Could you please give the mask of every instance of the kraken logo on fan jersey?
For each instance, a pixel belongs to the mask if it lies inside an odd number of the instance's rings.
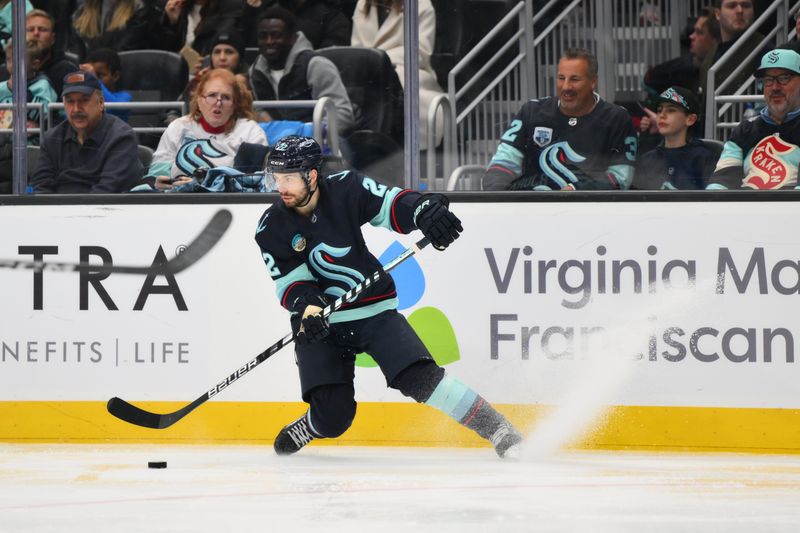
[[[179,148],[176,158],[176,166],[186,175],[191,176],[196,169],[202,167],[212,168],[217,166],[212,160],[228,155],[217,149],[209,139],[188,140]]]
[[[745,177],[743,181],[743,188],[762,189],[778,189],[784,187],[797,185],[798,175],[798,165],[800,161],[800,149],[796,146],[783,140],[778,135],[771,135],[762,139],[753,149],[748,156],[745,167]]]
[[[365,279],[361,273],[351,268],[336,264],[335,259],[346,256],[350,251],[352,247],[346,247],[342,248],[330,246],[324,243],[320,243],[311,250],[308,259],[314,271],[319,275],[335,282],[344,287],[330,287],[324,290],[326,294],[337,298],[354,287]]]

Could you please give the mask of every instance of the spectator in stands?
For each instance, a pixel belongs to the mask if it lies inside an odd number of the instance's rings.
[[[598,65],[596,58],[586,49],[570,48],[563,53],[558,63],[556,81],[557,98],[547,97],[525,103],[501,138],[500,144],[483,177],[483,190],[568,190],[627,189],[631,186],[637,149],[637,140],[630,115],[623,108],[605,101],[596,93]]]
[[[685,87],[695,94],[702,95],[702,86],[700,76],[700,68],[708,55],[719,42],[719,28],[714,11],[710,8],[702,8],[689,37],[690,43],[689,54],[657,65],[645,73],[644,84],[648,97],[648,107],[643,107],[643,115],[639,122],[639,149],[641,153],[651,150],[660,142],[656,114],[649,108],[658,104],[652,100],[672,85]],[[694,129],[703,130],[703,106],[698,109],[698,119]]]
[[[69,43],[73,43],[77,40],[72,23],[73,21],[73,15],[77,8],[79,0],[32,0],[32,4],[36,10],[41,10],[47,13],[54,22],[53,28],[56,37],[54,47],[55,49],[60,51],[69,50]]]
[[[260,54],[249,72],[251,87],[256,100],[315,100],[326,96],[331,98],[335,107],[339,134],[348,134],[354,123],[353,108],[336,66],[326,58],[315,55],[309,42],[301,32],[296,31],[296,21],[292,13],[280,7],[271,7],[263,12],[257,23]],[[269,116],[273,119],[312,122],[312,108],[301,109],[269,109]],[[258,120],[265,120],[262,114]]]
[[[243,143],[267,146],[267,138],[260,126],[253,120],[252,98],[246,86],[240,82],[229,69],[214,69],[207,72],[199,82],[191,100],[189,114],[172,121],[161,138],[144,181],[157,190],[168,190],[191,183],[195,171],[202,167],[208,168],[233,165],[234,160]]]
[[[44,53],[37,45],[35,41],[31,40],[26,43],[26,76],[28,103],[40,103],[44,105],[42,112],[46,112],[46,106],[59,98],[53,89],[49,79],[41,71],[41,66]],[[13,103],[13,82],[16,77],[18,80],[21,76],[14,74],[12,49],[14,45],[10,41],[5,48],[7,57],[6,66],[11,76],[8,80],[0,82],[0,103]],[[39,128],[40,110],[31,108],[27,113],[27,123],[29,128]],[[12,128],[12,109],[1,109],[0,114],[0,128]]]
[[[763,96],[767,104],[756,117],[745,119],[734,129],[721,154],[711,181],[706,189],[750,189],[767,190],[800,188],[798,181],[798,170],[800,163],[800,55],[793,50],[777,48],[764,55],[755,75],[763,83]]]
[[[351,45],[382,49],[388,54],[403,87],[405,83],[404,62],[404,31],[403,0],[359,0],[354,11]],[[427,132],[428,110],[435,97],[443,93],[431,64],[430,58],[433,52],[436,29],[436,18],[434,8],[429,0],[419,0],[418,11],[419,39],[419,122],[421,127],[419,140],[421,148],[427,147]],[[441,143],[443,116],[439,108],[436,120],[436,144]]]
[[[151,37],[159,32],[161,14],[151,2],[143,4],[137,0],[118,0],[111,2],[100,0],[85,0],[74,15],[74,27],[81,42],[75,51],[82,58],[88,52],[98,48],[109,48],[120,51],[150,48]]]
[[[719,26],[713,9],[707,7],[701,9],[700,13],[695,22],[689,38],[690,43],[689,54],[656,65],[645,73],[644,84],[649,94],[655,97],[670,87],[675,85],[685,87],[698,95],[701,86],[700,79],[700,68],[706,58],[719,43]]]
[[[122,90],[117,90],[117,84],[121,76],[121,63],[119,55],[115,50],[108,48],[101,48],[90,51],[84,63],[79,66],[81,70],[90,72],[96,76],[100,81],[105,103],[127,103],[132,101],[132,96],[129,92]],[[110,109],[108,112],[127,121],[130,115],[130,109]]]
[[[34,40],[43,51],[42,62],[40,66],[40,72],[47,76],[57,95],[61,92],[63,80],[65,75],[78,69],[78,65],[67,59],[62,50],[55,47],[56,37],[54,30],[54,20],[48,12],[38,9],[34,9],[26,14],[26,41]],[[0,80],[8,80],[8,71],[4,65],[0,72]]]
[[[337,0],[246,0],[242,22],[258,20],[263,11],[273,6],[278,5],[292,12],[296,18],[296,29],[302,32],[309,41],[314,49],[324,48],[331,46],[346,46],[350,44],[351,23],[350,18],[344,15]],[[250,26],[246,32],[246,41],[249,46],[258,46],[257,28]]]
[[[715,15],[719,24],[720,34],[720,42],[706,57],[700,68],[700,77],[702,90],[701,94],[705,95],[708,79],[708,71],[720,58],[738,42],[743,33],[751,27],[754,21],[755,14],[752,0],[715,0]],[[765,37],[760,32],[755,32],[742,44],[738,48],[734,54],[717,72],[715,78],[715,87],[719,87],[722,82],[729,78],[734,70],[742,64],[751,51],[764,46]],[[745,82],[758,63],[757,55],[740,74],[733,79],[728,87],[730,91],[734,91]]]
[[[46,76],[39,72],[43,54],[42,50],[38,47],[35,41],[31,40],[26,43],[27,97],[27,102],[44,104],[42,111],[46,112],[46,106],[58,98]],[[13,172],[13,146],[11,133],[0,134],[0,194],[10,194]],[[7,60],[6,65],[11,75],[8,81],[0,82],[0,103],[7,104],[13,103],[13,81],[21,77],[13,74],[13,64],[12,43],[10,40],[5,49]],[[29,109],[27,113],[27,126],[29,128],[41,128],[40,119],[42,112],[38,109]],[[0,109],[0,128],[7,129],[12,128],[12,109]],[[28,138],[28,145],[38,145],[39,134],[30,134]]]
[[[160,31],[150,38],[150,48],[154,48],[179,52],[185,47],[191,48],[202,56],[209,54],[214,37],[219,33],[231,34],[237,31],[237,26],[242,13],[242,0],[167,0],[164,6],[164,14],[162,18]]]
[[[197,68],[197,72],[190,81],[181,96],[181,100],[189,100],[200,79],[211,69],[224,68],[234,73],[240,82],[249,87],[248,69],[249,65],[245,64],[243,42],[237,33],[221,33],[216,35],[212,44],[210,53]]]
[[[36,193],[114,193],[127,191],[139,181],[143,170],[138,157],[136,136],[130,126],[118,118],[104,112],[104,101],[100,82],[91,72],[77,71],[67,75],[64,80],[62,94],[67,120],[47,132],[42,146],[37,169],[29,183]]]
[[[657,97],[658,106],[656,124],[663,141],[656,148],[643,154],[638,160],[634,183],[636,189],[704,189],[713,170],[720,153],[692,135],[691,130],[698,120],[699,106],[695,93],[686,88],[677,86],[669,88]]]
[[[0,43],[4,48],[6,43],[10,41],[12,33],[13,24],[12,9],[12,0],[0,0]],[[29,0],[25,0],[25,7],[26,13],[31,11],[33,8]]]

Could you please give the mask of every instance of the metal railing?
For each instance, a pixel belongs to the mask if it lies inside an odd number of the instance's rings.
[[[340,140],[334,104],[327,96],[316,100],[288,101],[277,100],[273,101],[253,101],[253,109],[293,109],[304,108],[313,109],[313,116],[312,125],[314,138],[321,144],[326,140],[334,154],[340,155]],[[124,110],[148,111],[177,110],[180,115],[187,113],[187,103],[182,101],[160,102],[113,102],[105,103],[105,108],[113,110],[119,109]],[[49,104],[44,122],[45,130],[54,126],[58,120],[55,116],[56,112],[63,111],[65,104],[58,102]],[[132,126],[135,133],[163,133],[169,124],[158,126]],[[0,109],[10,106],[12,104],[0,104]],[[41,106],[41,104],[27,104],[31,106]],[[322,125],[327,121],[327,129]],[[40,130],[28,130],[32,132],[37,132]]]
[[[38,134],[39,138],[39,145],[42,142],[45,130],[45,123],[46,105],[42,103],[26,103],[25,105],[26,113],[31,110],[37,110],[39,126],[38,128],[26,128],[29,140],[31,134]],[[0,103],[0,110],[14,109],[14,103]],[[15,130],[12,128],[0,128],[0,134],[12,134]]]
[[[779,45],[796,37],[794,28],[788,29],[788,13],[800,10],[800,1],[775,0],[736,41],[712,66],[708,72],[705,100],[705,137],[724,141],[729,137],[731,130],[739,124],[744,113],[744,106],[748,103],[763,104],[763,96],[751,71],[744,82],[734,87],[734,80],[754,63],[758,65],[759,57],[773,45]],[[737,55],[757,32],[765,36],[761,41],[761,45],[751,49],[743,59]],[[728,77],[717,86],[716,81],[717,73],[732,61],[739,61]],[[778,23],[774,26],[768,24],[773,16]]]
[[[174,101],[170,102],[107,102],[103,104],[105,108],[111,110],[129,110],[133,111],[152,110],[156,111],[174,109],[182,115],[185,111],[186,102],[181,101]],[[65,107],[63,103],[59,102],[55,102],[48,105],[46,125],[48,129],[53,127],[63,119],[56,118],[54,113],[63,111]],[[138,133],[162,133],[166,128],[166,124],[162,126],[137,126],[131,128]]]
[[[526,100],[554,94],[558,58],[567,47],[583,47],[595,52],[600,64],[597,92],[609,100],[640,100],[644,97],[642,81],[647,68],[681,55],[680,33],[708,1],[699,0],[550,0],[533,14],[531,0],[524,0],[515,5],[474,47],[449,73],[449,97],[453,109],[452,128],[455,136],[454,169],[446,181],[446,188],[480,189],[479,174],[474,168],[487,165],[512,117]],[[472,76],[459,86],[459,75],[473,72]],[[498,45],[497,38],[508,35],[506,41]]]
[[[496,147],[496,142],[507,126],[509,119],[534,90],[534,76],[533,55],[527,52],[533,42],[532,26],[525,21],[532,20],[530,0],[513,7],[448,74],[448,97],[453,110],[450,120],[453,137],[453,163],[457,165],[486,165]],[[489,50],[497,38],[507,32],[511,32],[511,38],[494,51]],[[469,79],[459,87],[457,83],[458,76],[470,71]]]
[[[445,93],[435,97],[429,106],[426,124],[427,137],[426,166],[427,188],[434,190],[440,190],[444,188],[444,179],[448,177],[455,166],[456,139],[453,133],[453,109],[449,98]],[[438,153],[436,147],[436,129],[438,124],[437,119],[439,109],[442,109],[442,127],[443,131],[441,157],[441,174],[437,173],[437,163]]]
[[[334,102],[328,97],[323,97],[317,100],[296,100],[292,101],[274,100],[261,100],[253,102],[253,109],[313,109],[312,118],[313,136],[321,146],[327,143],[333,155],[341,156],[340,145],[340,137],[338,129],[338,121]]]

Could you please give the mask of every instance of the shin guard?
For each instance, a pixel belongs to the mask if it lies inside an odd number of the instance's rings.
[[[522,441],[522,437],[505,418],[502,414],[497,411],[482,397],[459,380],[445,375],[425,403],[440,410],[458,422],[491,442],[500,457],[504,457],[509,448],[514,447]]]

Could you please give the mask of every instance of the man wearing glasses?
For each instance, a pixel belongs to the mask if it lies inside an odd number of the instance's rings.
[[[763,94],[766,104],[758,116],[744,120],[738,125],[725,145],[707,189],[754,189],[761,190],[798,189],[798,167],[800,163],[800,83],[800,54],[792,50],[777,48],[764,55],[754,75],[763,83]]]

